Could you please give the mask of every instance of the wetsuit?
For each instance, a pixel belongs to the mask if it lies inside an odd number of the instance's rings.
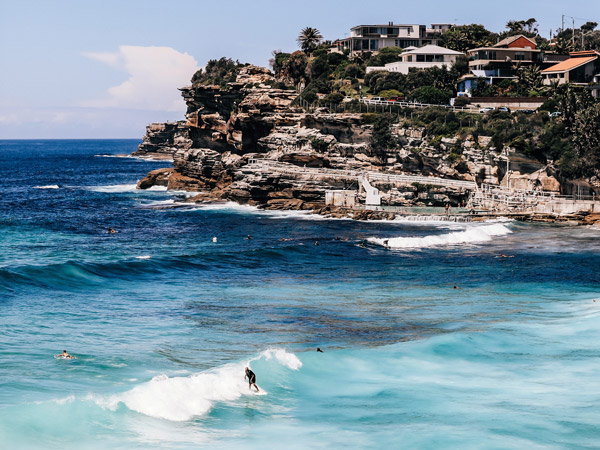
[[[255,384],[256,378],[254,372],[249,369],[247,369],[246,372],[246,376],[248,377],[249,383],[250,385]]]

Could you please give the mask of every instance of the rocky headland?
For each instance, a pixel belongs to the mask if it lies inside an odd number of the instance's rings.
[[[199,85],[180,88],[187,107],[185,121],[149,124],[144,139],[133,156],[172,158],[174,167],[151,171],[137,186],[142,190],[158,184],[170,189],[199,192],[191,201],[227,200],[272,209],[309,209],[332,213],[331,208],[325,210],[325,192],[329,190],[358,190],[358,175],[365,173],[405,174],[498,184],[506,174],[506,154],[510,157],[511,178],[522,183],[523,189],[540,188],[547,191],[560,192],[561,186],[554,168],[527,157],[510,148],[496,149],[490,146],[490,138],[483,136],[450,137],[442,138],[427,135],[426,129],[397,123],[390,130],[399,144],[394,149],[378,148],[372,144],[373,127],[367,115],[356,113],[331,113],[325,107],[308,112],[295,104],[297,90],[274,87],[280,85],[268,69],[248,65],[241,69],[235,81],[221,86]],[[370,181],[381,193],[383,205],[408,206],[426,206],[461,205],[467,198],[469,192],[461,188],[430,185],[426,183],[402,183],[383,179]]]

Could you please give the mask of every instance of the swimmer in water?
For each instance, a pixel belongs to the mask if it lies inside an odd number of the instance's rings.
[[[115,228],[109,227],[107,232],[110,234],[114,234],[118,232],[114,229]]]
[[[245,369],[245,375],[244,379],[248,378],[249,384],[249,388],[250,390],[253,384],[256,389],[256,392],[259,392],[259,389],[256,384],[256,376],[253,371],[251,371],[247,366]]]
[[[323,353],[323,352],[318,346],[316,351],[319,352]]]
[[[57,358],[71,359],[75,359],[77,358],[71,355],[65,350],[62,350],[64,351],[60,354],[54,356]]]

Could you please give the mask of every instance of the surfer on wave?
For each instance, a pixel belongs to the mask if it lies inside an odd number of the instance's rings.
[[[245,369],[245,374],[244,379],[248,378],[249,384],[249,388],[250,390],[253,384],[256,389],[256,392],[259,392],[259,389],[256,384],[256,376],[254,372],[247,367]]]

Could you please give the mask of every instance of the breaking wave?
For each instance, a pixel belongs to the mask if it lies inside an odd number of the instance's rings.
[[[59,185],[55,184],[54,185],[50,185],[34,186],[34,189],[59,189],[60,187]]]
[[[506,235],[511,233],[511,229],[500,223],[494,223],[496,224],[471,227],[463,231],[459,231],[442,234],[429,235],[420,237],[399,237],[386,239],[380,238],[369,238],[368,241],[375,244],[391,248],[409,249],[412,248],[424,248],[445,246],[461,244],[484,242],[491,241],[494,237]]]
[[[230,402],[249,395],[268,395],[262,387],[259,393],[248,389],[248,383],[243,377],[245,367],[256,361],[275,362],[291,370],[298,370],[303,364],[295,354],[287,352],[283,349],[268,349],[250,360],[229,364],[203,372],[184,377],[169,377],[165,375],[157,375],[149,381],[121,394],[112,396],[107,399],[95,399],[96,403],[103,407],[116,410],[119,404],[123,404],[129,409],[152,417],[176,421],[185,421],[209,412],[214,404],[218,402]],[[260,385],[260,376],[258,381]]]

